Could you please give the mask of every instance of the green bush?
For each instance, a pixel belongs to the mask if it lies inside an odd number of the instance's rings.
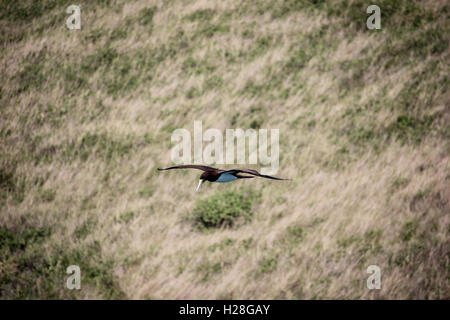
[[[193,211],[193,214],[196,225],[201,229],[228,227],[232,227],[244,222],[250,221],[253,215],[252,209],[254,202],[260,195],[251,190],[245,192],[241,191],[227,191],[223,193],[217,193],[210,197],[198,201]]]
[[[139,15],[138,20],[139,24],[144,26],[149,24],[153,22],[153,18],[155,13],[156,13],[157,8],[156,7],[153,7],[149,8],[144,8],[139,11]]]

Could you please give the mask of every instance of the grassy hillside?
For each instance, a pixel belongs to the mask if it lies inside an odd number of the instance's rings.
[[[264,0],[248,1],[112,1],[0,0],[0,120],[0,298],[29,298],[230,299],[450,299],[450,183],[449,6],[447,1],[361,1]],[[280,128],[280,176],[294,179],[288,183],[254,178],[227,184],[207,184],[195,194],[199,171],[156,172],[157,167],[170,165],[171,132],[178,127],[192,131],[194,120],[203,120],[203,128]],[[82,30],[67,30],[65,8],[71,4],[80,4]],[[82,273],[81,290],[66,290],[66,267],[79,264]],[[376,3],[382,10],[381,30],[366,29],[366,7]],[[367,290],[368,265],[381,267],[381,290]]]

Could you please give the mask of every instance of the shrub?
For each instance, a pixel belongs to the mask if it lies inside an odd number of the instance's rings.
[[[223,193],[217,193],[210,197],[198,201],[193,211],[193,214],[196,225],[201,229],[228,227],[232,227],[244,222],[250,221],[253,214],[252,210],[253,204],[259,195],[249,189],[247,192],[227,191]]]
[[[156,7],[152,7],[150,8],[144,8],[140,10],[138,20],[139,24],[145,26],[153,22],[153,18],[155,13],[156,13]]]

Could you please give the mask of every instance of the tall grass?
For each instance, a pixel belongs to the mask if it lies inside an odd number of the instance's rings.
[[[450,195],[449,155],[448,4],[444,1],[380,1],[382,30],[367,30],[365,1],[168,1],[80,1],[82,30],[65,29],[65,1],[1,1],[0,10],[1,89],[0,94],[0,298],[89,298],[290,299],[449,299]],[[176,128],[192,128],[194,120],[202,120],[204,128],[280,128],[280,176],[292,178],[290,182],[251,179],[225,184],[207,184],[195,194],[198,171],[157,173],[156,167],[170,163],[170,133]],[[67,266],[75,264],[81,266],[81,290],[68,290],[65,286]],[[366,289],[368,265],[380,266],[382,279],[381,290]]]

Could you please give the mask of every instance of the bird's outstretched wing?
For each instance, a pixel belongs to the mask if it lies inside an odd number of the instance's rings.
[[[260,177],[277,180],[290,180],[292,179],[287,179],[275,177],[267,175],[260,174],[258,171],[250,169],[231,169],[233,170],[229,170],[222,172],[225,173],[235,174],[238,173],[244,173],[249,174]]]
[[[220,170],[212,167],[200,165],[181,165],[179,166],[174,166],[166,168],[158,168],[158,170],[162,170],[179,169],[189,169],[187,168],[197,169],[205,171],[209,171]]]

